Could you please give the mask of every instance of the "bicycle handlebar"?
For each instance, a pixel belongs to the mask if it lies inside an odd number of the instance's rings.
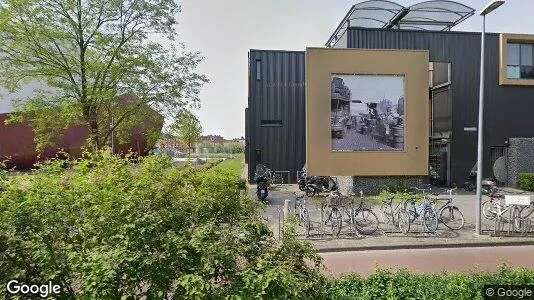
[[[297,199],[299,199],[304,198],[305,194],[306,193],[302,193],[296,192],[294,194]]]
[[[428,188],[411,187],[409,188],[417,191],[421,191],[424,192],[432,190],[431,189],[429,184]]]
[[[454,187],[456,188],[448,189],[446,190],[448,194],[450,194],[454,191],[458,189],[458,187]]]

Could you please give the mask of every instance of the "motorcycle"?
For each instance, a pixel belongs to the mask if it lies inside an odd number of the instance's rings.
[[[263,202],[264,201],[265,201],[268,196],[268,189],[269,185],[268,174],[268,168],[262,164],[258,164],[256,168],[254,179],[257,185],[257,189],[256,193],[259,200]]]
[[[476,189],[477,168],[477,164],[475,164],[475,165],[470,172],[466,182],[464,184],[464,190],[468,191],[472,191]],[[486,178],[487,179],[482,179],[482,194],[487,195],[489,195],[492,191],[497,185],[498,184],[494,181]]]
[[[312,197],[321,193],[329,193],[335,191],[339,191],[337,180],[336,178],[328,176],[313,176],[308,178],[306,185],[305,192],[307,197]]]

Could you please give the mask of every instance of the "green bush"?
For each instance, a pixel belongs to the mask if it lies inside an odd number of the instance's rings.
[[[406,271],[401,271],[394,273],[380,269],[366,279],[356,275],[347,275],[331,281],[326,288],[328,299],[408,299],[457,299],[461,300],[484,299],[484,285],[511,284],[519,285],[532,283],[534,279],[534,270],[520,269],[511,269],[503,265],[496,273],[480,272],[467,274],[451,273],[446,273],[434,275],[419,275],[410,273]]]
[[[61,299],[118,299],[122,298],[173,299],[480,299],[483,284],[530,283],[534,281],[534,270],[502,268],[498,273],[416,275],[405,272],[394,273],[379,271],[367,278],[352,275],[333,280],[321,274],[321,259],[310,244],[295,239],[295,220],[288,220],[283,243],[277,242],[259,216],[256,201],[241,197],[244,182],[233,172],[215,168],[207,170],[190,166],[179,168],[168,158],[152,155],[136,163],[102,152],[74,161],[52,161],[40,166],[34,173],[8,177],[0,197],[0,298],[6,298],[5,283],[12,279],[27,283],[43,283],[51,281],[62,286]]]
[[[534,173],[523,173],[519,174],[519,188],[528,191],[534,191]]]
[[[394,203],[402,202],[402,201],[410,199],[414,199],[414,198],[418,200],[422,198],[423,197],[419,194],[412,194],[407,191],[399,191],[393,192],[387,189],[385,189],[381,191],[377,197],[382,201],[387,199],[391,194],[394,194]]]
[[[271,233],[260,220],[256,202],[241,196],[242,180],[237,176],[224,172],[214,172],[192,167],[178,168],[168,157],[152,156],[142,159],[137,163],[103,152],[75,161],[52,161],[40,166],[34,173],[9,177],[0,196],[0,296],[5,299],[5,283],[13,278],[28,283],[53,282],[62,286],[61,299],[115,299],[125,297],[156,299],[171,297],[175,299],[224,298],[229,295],[246,299],[282,295],[305,295],[310,288],[308,276],[320,278],[317,266],[306,264],[310,260],[317,261],[317,255],[306,245],[290,239],[281,245],[276,243]]]

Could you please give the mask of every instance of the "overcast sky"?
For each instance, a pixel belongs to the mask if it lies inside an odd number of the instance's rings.
[[[247,54],[249,49],[269,49],[304,50],[308,46],[317,46],[322,47],[352,5],[361,1],[339,0],[226,0],[222,1],[210,0],[183,0],[178,29],[182,40],[190,50],[201,51],[206,58],[199,69],[210,78],[211,83],[205,86],[201,94],[202,106],[198,113],[206,134],[220,134],[228,138],[244,136],[244,110],[247,104]],[[533,0],[508,0],[506,4],[487,17],[487,30],[493,32],[534,33]],[[481,17],[476,15],[456,27],[456,30],[481,31]],[[458,0],[480,11],[490,0]],[[423,0],[396,0],[400,5],[409,6]]]
[[[207,75],[212,81],[204,87],[201,94],[202,106],[197,112],[203,126],[205,134],[219,134],[229,138],[244,136],[244,110],[247,105],[247,54],[250,49],[268,49],[303,50],[307,47],[322,47],[333,32],[352,5],[362,1],[338,0],[206,0],[181,0],[182,12],[178,15],[180,40],[185,43],[188,50],[201,52],[206,58],[197,71]],[[534,19],[532,15],[534,8],[534,0],[507,0],[506,4],[487,17],[487,31],[492,32],[525,33],[534,34]],[[481,17],[475,15],[454,29],[463,31],[481,31]],[[480,11],[491,0],[458,0]],[[401,5],[408,6],[424,0],[396,0]],[[8,102],[0,101],[0,112],[8,110]]]

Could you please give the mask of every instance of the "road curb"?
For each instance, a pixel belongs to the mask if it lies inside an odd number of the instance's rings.
[[[404,245],[371,246],[340,247],[322,248],[316,249],[317,253],[324,253],[347,252],[365,251],[382,250],[399,250],[422,249],[437,249],[460,248],[482,248],[493,247],[516,246],[529,246],[534,245],[534,239],[531,241],[517,241],[495,242],[478,242],[468,243],[446,244]]]

